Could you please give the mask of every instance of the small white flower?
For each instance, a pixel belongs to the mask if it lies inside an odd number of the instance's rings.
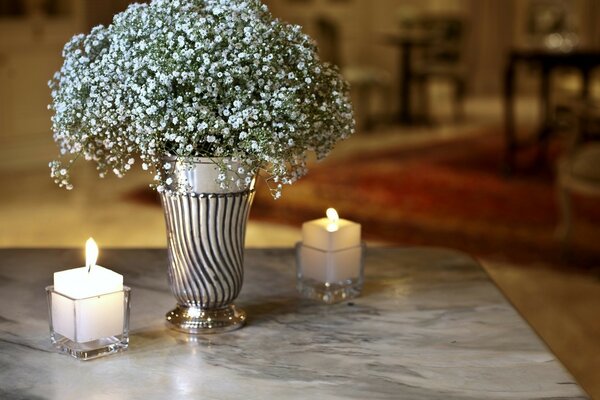
[[[135,160],[133,154],[140,158],[143,170],[161,171],[154,177],[157,190],[164,191],[172,165],[163,162],[165,156],[206,155],[212,157],[232,155],[230,164],[244,163],[244,175],[263,166],[276,182],[292,183],[306,173],[306,151],[314,151],[319,159],[325,157],[337,141],[354,133],[354,123],[347,85],[335,68],[320,62],[310,39],[296,26],[281,23],[270,15],[267,8],[258,1],[202,0],[202,13],[190,19],[197,2],[174,0],[155,0],[142,5],[133,5],[115,16],[111,25],[95,27],[88,35],[75,35],[64,47],[64,64],[49,83],[52,100],[52,130],[61,155],[66,161],[50,163],[51,176],[60,186],[70,188],[69,159],[81,158],[96,163],[101,177],[110,170],[120,177],[130,170]],[[247,177],[222,176],[219,181],[222,186],[247,183]],[[272,188],[273,197],[280,197],[282,188]],[[83,133],[72,127],[82,127]],[[178,183],[178,191],[184,191]]]

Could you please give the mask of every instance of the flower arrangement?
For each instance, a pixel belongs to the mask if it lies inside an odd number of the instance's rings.
[[[283,185],[292,183],[305,174],[308,152],[314,152],[319,160],[327,155],[338,140],[348,137],[355,129],[347,85],[335,67],[319,60],[314,42],[296,26],[286,24],[274,18],[259,0],[154,0],[149,4],[134,4],[115,16],[111,25],[94,27],[88,35],[76,35],[64,46],[64,64],[49,83],[52,97],[52,129],[63,160],[50,162],[51,174],[59,186],[72,189],[69,171],[74,161],[81,157],[95,162],[101,178],[110,171],[121,178],[139,159],[142,167],[154,176],[153,186],[160,191],[168,187],[173,164],[164,161],[167,156],[190,161],[195,157],[210,157],[219,160],[221,186],[241,184],[260,170],[266,171],[270,188],[275,198],[280,196]],[[241,163],[234,177],[224,172]]]

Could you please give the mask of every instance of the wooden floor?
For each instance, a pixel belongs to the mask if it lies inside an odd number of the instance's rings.
[[[122,180],[112,177],[102,180],[97,177],[92,166],[80,163],[73,174],[75,189],[69,192],[57,188],[50,179],[47,164],[56,154],[50,133],[17,137],[0,131],[0,247],[82,247],[88,236],[94,236],[101,247],[150,247],[165,246],[164,221],[160,208],[132,200],[132,196],[149,183],[149,177],[137,170]],[[599,275],[593,271],[570,271],[558,270],[542,265],[513,265],[482,260],[483,265],[500,288],[592,397],[600,398],[600,282]],[[339,146],[333,153],[332,158],[350,152],[378,149],[390,143],[412,146],[462,135],[475,134],[481,126],[499,124],[501,113],[500,103],[497,99],[479,100],[467,103],[468,123],[459,126],[443,124],[430,128],[407,129],[396,127],[388,127],[369,134],[360,133]],[[292,246],[300,237],[299,227],[251,222],[248,229],[246,245],[250,247],[273,247]]]

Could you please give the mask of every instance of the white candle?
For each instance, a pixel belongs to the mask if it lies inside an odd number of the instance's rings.
[[[103,267],[95,265],[98,252],[95,242],[90,238],[86,244],[86,266],[54,273],[54,292],[52,296],[52,318],[53,328],[55,332],[75,342],[82,343],[118,335],[123,332],[124,310],[123,276]]]
[[[327,211],[327,217],[306,222],[302,225],[302,240],[304,245],[317,249],[329,251],[336,251],[353,247],[359,246],[361,238],[361,225],[357,223],[344,219],[340,219],[335,209],[329,208]]]
[[[339,218],[336,211],[330,207],[327,211],[327,218],[322,218],[304,223],[302,229],[303,246],[301,248],[302,278],[311,279],[325,283],[335,283],[359,277],[361,265],[361,224]]]

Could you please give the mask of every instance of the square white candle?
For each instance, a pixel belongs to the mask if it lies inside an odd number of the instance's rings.
[[[55,332],[75,342],[82,343],[121,334],[124,326],[124,305],[123,276],[103,267],[94,265],[88,273],[88,267],[83,267],[54,273],[54,293],[52,293],[52,324]]]
[[[337,230],[331,231],[327,229],[332,223],[330,219],[326,218],[322,218],[303,223],[302,229],[302,240],[304,245],[317,249],[329,251],[335,251],[349,248],[359,246],[361,241],[361,225],[352,221],[341,219],[335,223]]]

